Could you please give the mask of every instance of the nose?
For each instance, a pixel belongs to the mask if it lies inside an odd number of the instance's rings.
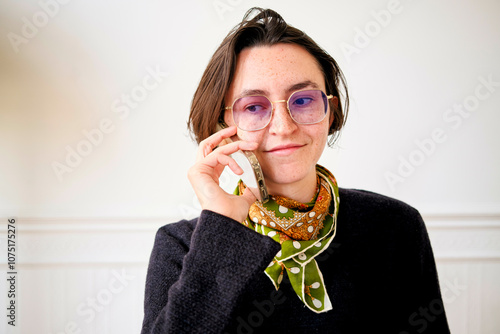
[[[282,135],[294,132],[298,127],[297,123],[292,119],[290,114],[287,108],[287,103],[285,99],[285,101],[281,100],[281,101],[274,102],[274,106],[273,115],[269,125],[269,132],[273,134],[277,134]]]

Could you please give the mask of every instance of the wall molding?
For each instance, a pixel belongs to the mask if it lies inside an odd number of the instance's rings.
[[[155,217],[19,217],[13,216],[19,224],[20,223],[29,230],[34,229],[41,230],[47,227],[54,227],[58,229],[80,229],[89,226],[98,230],[103,230],[107,229],[114,230],[148,230],[157,228],[166,224],[184,219],[191,219],[192,217],[173,216]],[[451,226],[457,226],[466,227],[470,225],[474,227],[482,225],[493,226],[500,225],[500,212],[493,212],[476,213],[464,212],[432,213],[421,213],[427,226],[433,227],[438,226],[443,222],[449,222]],[[7,221],[10,217],[0,217],[1,221]],[[193,217],[197,216],[193,212]]]
[[[450,213],[452,214],[423,215],[432,244],[435,256],[437,261],[500,261],[500,214],[493,213],[475,214],[462,214]]]
[[[16,217],[18,262],[20,266],[51,266],[77,264],[89,264],[100,265],[107,264],[136,265],[147,264],[153,244],[155,234],[158,228],[170,222],[178,221],[179,217],[94,218],[28,218]],[[432,244],[436,261],[500,261],[500,213],[470,214],[448,213],[440,214],[423,214]],[[6,243],[6,228],[0,231],[0,243]],[[5,263],[3,256],[0,263]]]

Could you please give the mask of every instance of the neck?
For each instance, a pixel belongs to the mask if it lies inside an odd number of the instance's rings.
[[[293,199],[302,203],[308,203],[315,194],[317,182],[316,173],[311,173],[304,178],[296,182],[283,184],[270,182],[266,181],[266,185],[270,194],[273,195],[278,195]]]

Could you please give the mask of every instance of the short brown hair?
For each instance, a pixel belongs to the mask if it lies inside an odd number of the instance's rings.
[[[331,145],[337,137],[346,120],[349,101],[347,87],[344,76],[335,60],[302,31],[287,24],[281,16],[273,10],[254,7],[246,13],[241,23],[230,31],[212,57],[207,66],[193,97],[188,125],[198,143],[216,132],[217,123],[223,120],[225,104],[224,98],[233,79],[238,55],[244,48],[258,46],[269,46],[280,43],[292,43],[304,47],[317,61],[323,73],[325,80],[326,93],[335,96],[340,100],[337,108],[330,101],[330,108],[333,112],[334,119],[329,131]],[[345,102],[342,107],[339,86],[344,89],[343,96]],[[252,17],[253,12],[258,13]]]

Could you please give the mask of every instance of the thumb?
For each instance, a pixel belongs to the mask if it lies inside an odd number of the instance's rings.
[[[251,206],[257,199],[257,198],[251,190],[252,189],[246,188],[241,197],[242,197],[245,199],[249,206]]]

